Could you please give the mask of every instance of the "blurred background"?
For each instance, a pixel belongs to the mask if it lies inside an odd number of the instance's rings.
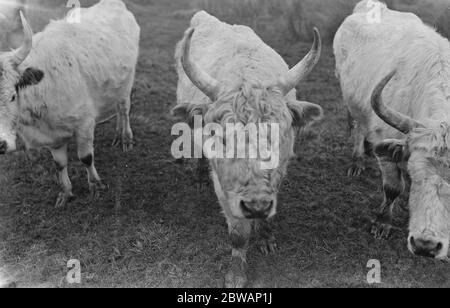
[[[276,34],[288,39],[307,41],[312,40],[312,27],[318,27],[322,34],[325,41],[331,43],[339,26],[346,17],[351,14],[355,5],[360,0],[180,0],[173,1],[178,2],[185,8],[174,11],[174,15],[181,15],[186,16],[191,15],[199,9],[203,9],[230,23],[236,23],[249,25],[256,30],[266,31],[270,28],[277,29]],[[20,45],[22,31],[18,15],[19,10],[24,10],[35,32],[42,30],[50,19],[61,18],[78,3],[83,7],[97,2],[92,0],[0,0],[1,50],[7,50]],[[449,37],[450,33],[450,24],[449,20],[450,14],[450,0],[386,0],[387,5],[394,10],[413,12],[430,25],[436,27],[444,36]],[[152,5],[152,0],[147,0],[148,4]]]
[[[243,23],[263,32],[268,27],[275,27],[280,35],[296,40],[308,41],[313,39],[312,27],[318,27],[325,40],[330,43],[343,20],[352,13],[354,6],[361,0],[191,0],[187,0],[191,5],[193,11],[203,9],[230,23]],[[399,11],[412,12],[419,16],[426,23],[437,28],[446,36],[450,36],[450,10],[450,0],[385,0],[388,7]],[[187,10],[185,14],[192,14]]]

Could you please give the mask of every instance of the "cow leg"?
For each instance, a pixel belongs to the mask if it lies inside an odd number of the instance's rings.
[[[73,197],[72,190],[72,185],[68,173],[68,161],[67,144],[58,149],[52,149],[51,152],[55,162],[58,169],[59,177],[59,182],[63,189],[63,192],[60,193],[57,199],[55,207],[60,208],[64,207]]]
[[[227,217],[228,223],[229,231],[232,248],[232,258],[231,267],[225,278],[225,288],[244,288],[248,282],[247,273],[248,267],[246,257],[251,231],[251,221],[246,219],[238,219]]]
[[[105,190],[107,188],[102,182],[99,176],[95,167],[94,160],[94,136],[95,124],[91,124],[88,129],[85,130],[78,133],[77,138],[78,156],[80,160],[86,168],[87,172],[89,187],[91,194],[94,199],[98,198],[100,192]]]
[[[354,147],[352,160],[352,164],[348,171],[348,177],[356,177],[360,176],[365,169],[365,137],[363,133],[359,128],[358,124],[354,124],[352,136],[354,140]]]
[[[126,152],[131,151],[133,148],[133,138],[134,138],[130,122],[131,99],[131,93],[125,100],[121,101],[120,106],[120,111],[122,119],[122,143],[123,151]]]
[[[393,211],[396,203],[400,195],[404,192],[405,186],[401,170],[398,167],[396,163],[379,159],[380,168],[381,168],[383,176],[383,184],[384,200],[381,206],[381,210],[373,224],[372,233],[376,239],[387,239],[389,236],[392,228],[393,216]]]
[[[117,120],[116,124],[115,137],[112,144],[113,147],[117,147],[121,144],[122,132],[122,116],[119,109],[117,111],[116,122]]]
[[[131,97],[128,98],[121,100],[118,105],[117,110],[117,121],[115,137],[113,142],[113,146],[118,146],[122,144],[123,151],[126,152],[133,150],[133,133],[131,128],[130,119],[131,101]]]
[[[269,221],[265,220],[259,220],[255,221],[255,231],[258,237],[258,245],[262,253],[268,255],[275,252],[278,248],[276,239],[274,235],[271,227]]]

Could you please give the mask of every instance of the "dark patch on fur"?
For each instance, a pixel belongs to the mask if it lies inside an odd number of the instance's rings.
[[[65,166],[63,166],[59,164],[59,163],[55,161],[55,164],[58,171],[61,172],[67,167]]]
[[[374,148],[373,144],[366,139],[364,141],[364,145],[365,155],[369,157],[374,157]]]
[[[409,155],[404,150],[404,146],[398,144],[390,143],[381,143],[375,147],[375,151],[376,156],[382,157],[386,157],[390,160],[395,163],[399,163],[401,162],[409,159]]]
[[[233,249],[243,249],[246,247],[247,243],[247,239],[243,236],[236,233],[231,233],[230,236],[231,244]]]
[[[30,122],[35,123],[35,121],[40,119],[48,112],[48,108],[45,104],[38,107],[32,108],[27,108],[24,110],[27,115],[28,113],[30,120],[31,121],[26,121],[25,119],[25,122]]]
[[[93,162],[93,156],[94,155],[90,154],[85,157],[80,159],[80,160],[85,166],[90,167],[92,166]]]
[[[22,89],[26,88],[26,87],[39,84],[44,77],[44,72],[38,69],[31,67],[25,70],[22,74],[18,82],[15,87],[17,92],[18,92]]]
[[[385,185],[384,188],[384,192],[387,200],[391,202],[392,202],[398,198],[401,194],[401,193],[402,192],[397,189],[391,187],[387,185]]]

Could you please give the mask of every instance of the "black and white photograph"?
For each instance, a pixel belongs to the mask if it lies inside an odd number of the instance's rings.
[[[207,306],[215,304],[275,304],[281,300],[280,289],[379,288],[450,288],[450,0],[0,0],[0,289],[49,289],[122,288],[169,289],[171,295],[155,292],[168,303]],[[282,296],[296,298],[294,292]]]

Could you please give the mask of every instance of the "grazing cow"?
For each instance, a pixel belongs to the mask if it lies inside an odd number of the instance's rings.
[[[4,0],[0,2],[0,50],[7,50],[14,46],[15,38],[21,30],[21,26],[19,12],[25,10],[26,0]]]
[[[130,98],[138,55],[140,30],[133,15],[128,11],[122,0],[104,0],[90,8],[82,9],[80,23],[70,23],[64,20],[54,21],[49,24],[44,31],[33,36],[32,31],[22,13],[21,15],[25,36],[23,45],[18,49],[0,55],[1,78],[0,83],[0,155],[17,150],[16,143],[19,136],[27,148],[50,148],[58,167],[60,180],[64,190],[59,196],[55,206],[63,207],[72,196],[72,187],[68,174],[67,144],[74,136],[78,149],[78,156],[87,169],[90,188],[94,194],[103,186],[94,165],[94,132],[96,124],[117,116],[117,133],[115,143],[122,141],[124,150],[131,149],[133,136],[129,122]]]
[[[277,206],[277,197],[281,182],[286,173],[289,161],[292,157],[296,131],[300,128],[320,119],[323,113],[322,108],[314,104],[296,100],[295,86],[307,77],[320,58],[321,42],[319,33],[315,29],[315,41],[312,49],[305,59],[290,70],[281,57],[261,40],[250,28],[243,26],[230,26],[203,11],[196,14],[191,21],[191,28],[187,30],[183,39],[177,47],[176,58],[179,78],[178,89],[178,104],[173,110],[174,116],[184,122],[192,124],[195,116],[202,116],[206,124],[214,123],[225,128],[227,123],[246,125],[250,123],[279,123],[279,166],[273,169],[263,170],[258,159],[240,158],[230,159],[210,158],[211,175],[219,201],[227,220],[233,251],[233,263],[226,279],[226,287],[243,287],[247,281],[246,271],[247,265],[246,256],[252,225],[259,229],[263,252],[269,252],[277,248],[267,220],[276,214]]]
[[[405,188],[405,184],[410,182],[411,188],[409,204],[410,210],[410,221],[408,247],[414,254],[441,259],[447,259],[450,234],[450,42],[441,36],[432,28],[423,24],[421,20],[413,14],[396,12],[388,9],[385,5],[381,6],[380,22],[368,22],[366,2],[362,2],[353,15],[347,18],[337,33],[334,46],[337,62],[337,73],[340,78],[344,99],[356,123],[360,140],[356,145],[356,152],[360,153],[364,140],[373,145],[383,176],[384,200],[381,211],[374,224],[373,232],[378,239],[389,236],[392,223],[392,211],[395,203]]]

